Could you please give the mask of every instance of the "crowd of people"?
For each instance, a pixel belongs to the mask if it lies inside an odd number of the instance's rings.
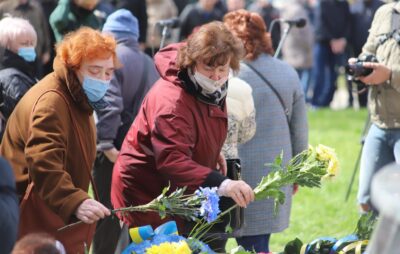
[[[370,186],[373,175],[383,166],[394,161],[400,163],[400,103],[400,65],[396,59],[400,52],[400,3],[382,3],[377,0],[288,0],[278,7],[268,0],[136,0],[132,1],[66,0],[0,0],[0,154],[5,160],[0,160],[2,221],[0,253],[24,253],[25,249],[49,250],[45,253],[83,253],[88,245],[92,245],[92,253],[120,253],[129,243],[128,228],[145,225],[157,226],[165,222],[155,213],[132,213],[111,217],[112,209],[148,203],[159,195],[167,185],[172,189],[183,187],[190,193],[201,187],[218,187],[218,194],[229,199],[244,209],[244,223],[233,235],[238,243],[247,250],[268,253],[270,234],[285,230],[289,225],[291,198],[298,186],[285,186],[286,201],[275,216],[273,200],[254,201],[253,189],[267,172],[264,165],[283,150],[283,163],[308,147],[307,108],[317,109],[330,106],[336,88],[337,78],[347,64],[353,65],[359,56],[374,55],[378,62],[364,62],[363,67],[373,71],[366,76],[356,77],[363,89],[349,82],[350,104],[356,101],[370,109],[371,123],[362,154],[358,201],[363,212],[374,210],[370,201]],[[175,217],[181,233],[189,232],[193,225]],[[234,164],[241,164],[241,179],[229,179]],[[225,249],[226,239],[221,239],[210,244],[213,249],[221,252]],[[299,19],[305,20],[305,27],[290,27]],[[89,184],[94,195],[88,195]],[[70,225],[63,232],[57,229]],[[279,48],[282,37],[286,39]],[[41,231],[45,234],[30,234]]]

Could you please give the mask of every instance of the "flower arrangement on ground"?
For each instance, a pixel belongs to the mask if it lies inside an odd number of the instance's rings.
[[[373,231],[376,220],[376,215],[372,212],[362,215],[358,220],[356,229],[353,234],[348,235],[339,239],[331,237],[321,237],[316,239],[309,243],[304,243],[299,239],[297,238],[291,241],[286,245],[284,250],[281,254],[359,254],[364,253],[367,247],[368,243]]]
[[[215,254],[209,247],[208,245],[194,238],[186,238],[179,235],[175,221],[168,221],[154,230],[150,225],[129,229],[129,232],[132,242],[121,254],[162,254],[166,253],[183,254],[194,254],[198,253],[211,254]]]

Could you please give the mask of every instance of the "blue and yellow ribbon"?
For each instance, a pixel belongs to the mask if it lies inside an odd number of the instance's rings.
[[[150,225],[142,226],[129,229],[129,234],[131,238],[134,243],[138,244],[146,240],[148,240],[159,234],[170,235],[178,235],[178,231],[177,226],[175,221],[170,221],[161,225],[154,230],[153,229]]]

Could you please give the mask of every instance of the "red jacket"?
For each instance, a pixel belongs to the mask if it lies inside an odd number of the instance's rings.
[[[148,203],[159,195],[164,187],[170,182],[172,189],[187,186],[189,192],[193,192],[200,186],[218,186],[226,178],[215,170],[218,157],[225,139],[227,131],[227,115],[225,101],[222,106],[205,103],[196,98],[196,92],[189,88],[194,86],[189,79],[181,77],[187,70],[178,70],[175,64],[179,43],[165,48],[156,55],[155,62],[160,78],[148,93],[144,100],[137,116],[126,136],[119,155],[114,167],[113,173],[111,197],[114,208],[124,207]],[[157,226],[162,223],[157,213],[131,213],[119,218],[130,226],[152,225]]]

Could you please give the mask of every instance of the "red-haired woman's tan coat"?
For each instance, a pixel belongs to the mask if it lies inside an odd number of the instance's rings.
[[[66,69],[56,60],[54,66],[55,71],[44,78],[29,90],[17,105],[14,111],[9,118],[0,148],[0,154],[10,162],[16,176],[18,194],[22,196],[26,189],[28,181],[28,172],[35,185],[35,189],[48,206],[67,223],[72,219],[76,209],[84,200],[89,198],[87,192],[90,180],[87,172],[90,171],[95,158],[96,146],[95,127],[91,108],[81,86],[74,73]],[[45,92],[52,89],[58,89],[67,99],[71,107],[71,111],[78,129],[74,129],[67,105],[60,95],[54,92]],[[77,132],[83,139],[83,147],[86,151],[89,163],[86,163],[79,142]],[[38,102],[33,112],[32,109],[36,101]]]

